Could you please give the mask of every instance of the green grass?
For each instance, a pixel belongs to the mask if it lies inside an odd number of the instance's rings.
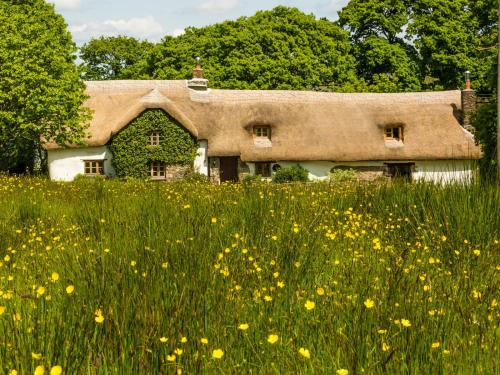
[[[92,180],[66,184],[43,180],[0,177],[0,304],[5,310],[0,316],[0,374],[16,368],[19,374],[32,374],[36,367],[61,365],[65,374],[122,374],[183,373],[332,374],[343,368],[351,374],[500,374],[498,351],[500,310],[498,305],[500,278],[500,188],[491,186],[370,184],[242,185],[165,184]],[[184,351],[172,363],[166,360],[178,347]],[[221,359],[211,358],[215,348],[225,351]],[[271,333],[280,336],[275,345],[266,341]],[[299,348],[309,349],[310,359],[300,356]],[[101,323],[94,321],[99,308],[105,320]],[[316,303],[312,310],[305,309],[307,300]],[[244,332],[237,327],[244,322],[250,326]],[[72,294],[65,293],[68,285],[76,287]],[[369,299],[375,303],[370,309],[363,303]],[[402,318],[410,321],[411,327],[402,326]],[[54,271],[60,275],[57,281],[50,279]],[[43,295],[37,294],[40,285],[46,289]],[[41,354],[42,359],[32,359],[32,353]]]

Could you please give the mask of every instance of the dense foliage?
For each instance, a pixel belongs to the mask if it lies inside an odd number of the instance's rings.
[[[480,163],[481,170],[484,177],[494,180],[496,175],[497,167],[497,108],[496,97],[492,102],[479,107],[473,118],[473,125],[476,130],[475,135],[477,139],[482,145],[484,156]]]
[[[494,186],[426,185],[287,184],[228,185],[160,184],[133,181],[125,182],[88,179],[73,183],[54,183],[42,179],[0,178],[0,373],[33,374],[36,366],[48,368],[61,366],[64,374],[171,374],[180,369],[187,374],[344,374],[401,374],[493,374],[498,362],[500,307],[499,303],[500,267],[500,190]]]
[[[44,154],[41,152],[42,136],[59,144],[77,143],[84,134],[84,127],[89,112],[80,108],[85,99],[84,84],[79,78],[79,74],[74,63],[76,48],[63,18],[55,13],[53,6],[42,0],[12,1],[0,0],[0,169],[24,171],[28,168],[32,169],[35,160],[42,162]]]
[[[417,90],[421,88],[428,90],[456,89],[464,85],[464,73],[467,69],[472,72],[474,89],[491,92],[490,83],[492,79],[490,67],[496,56],[496,29],[498,2],[493,0],[351,0],[340,13],[339,23],[350,31],[360,74],[369,85],[370,90],[383,91]]]
[[[274,173],[273,178],[273,182],[279,183],[298,182],[305,182],[309,180],[309,172],[302,166],[297,164],[289,167],[280,168]]]
[[[87,80],[131,79],[138,78],[136,64],[139,65],[143,62],[147,52],[153,47],[153,43],[145,41],[139,41],[133,38],[124,36],[116,37],[101,37],[97,39],[93,39],[80,48],[80,58],[85,62],[82,64],[83,78]]]
[[[193,163],[198,148],[197,143],[190,133],[162,110],[148,110],[144,112],[116,135],[112,139],[109,146],[113,156],[113,166],[118,177],[130,177],[145,178],[149,176],[149,161],[157,161],[172,164],[186,165]],[[150,135],[158,130],[160,136],[160,145],[150,145]]]

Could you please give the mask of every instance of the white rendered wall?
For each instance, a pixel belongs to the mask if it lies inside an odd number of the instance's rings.
[[[78,148],[72,149],[66,149],[52,150],[48,151],[48,162],[50,178],[53,180],[62,181],[71,181],[79,174],[84,175],[84,160],[104,160],[104,174],[109,177],[114,177],[114,171],[111,163],[112,155],[106,146],[101,147]]]
[[[475,161],[465,160],[443,160],[441,161],[416,161],[413,176],[414,181],[425,181],[446,183],[454,181],[459,182],[469,182],[477,169]],[[336,166],[355,167],[384,167],[385,161],[351,162],[345,162],[313,161],[298,162],[292,161],[279,161],[271,165],[278,164],[283,168],[298,164],[309,171],[309,180],[316,181],[327,180],[331,169]],[[255,174],[255,167],[254,163],[249,163],[251,174]],[[413,161],[392,161],[389,163],[409,163]]]
[[[199,147],[197,153],[197,155],[194,161],[194,171],[203,175],[208,176],[208,159],[207,155],[208,145],[208,141],[204,140],[200,140],[202,141],[199,141]]]
[[[457,182],[471,182],[477,170],[477,163],[469,160],[444,160],[442,161],[417,161],[415,167],[415,171],[413,174],[413,179],[416,180],[442,183]]]

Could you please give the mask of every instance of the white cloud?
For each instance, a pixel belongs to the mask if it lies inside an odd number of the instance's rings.
[[[207,12],[214,13],[227,11],[236,8],[239,4],[239,0],[208,0],[204,2],[197,8],[198,12]]]
[[[105,36],[111,36],[124,35],[144,39],[149,39],[155,41],[163,37],[164,31],[162,25],[151,16],[147,16],[136,18],[111,20],[107,20],[99,22],[93,22],[70,26],[69,29],[77,42],[85,42],[94,37]]]
[[[177,37],[182,35],[185,34],[185,29],[175,29],[174,31],[170,33],[173,37]]]
[[[80,9],[81,4],[81,0],[49,0],[49,2],[54,4],[59,10],[75,10]]]
[[[336,13],[342,9],[342,8],[348,4],[349,0],[330,0],[328,3],[324,4],[321,10],[324,12],[329,13]]]

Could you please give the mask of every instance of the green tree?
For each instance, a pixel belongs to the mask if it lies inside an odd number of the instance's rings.
[[[44,139],[63,145],[80,141],[84,134],[84,124],[88,117],[88,111],[80,107],[86,98],[84,83],[80,80],[78,71],[74,63],[76,48],[63,18],[55,13],[53,5],[49,5],[42,0],[1,0],[0,5],[0,157],[4,169],[23,171],[27,168],[33,169],[34,159],[43,159],[42,144]]]
[[[403,39],[404,31],[409,21],[409,10],[403,0],[351,0],[348,4],[339,14],[339,24],[349,31],[354,48],[358,75],[366,82],[368,91],[390,92],[399,91],[417,91],[421,89],[421,73],[418,58],[418,53],[412,45]]]
[[[83,61],[82,67],[84,79],[89,80],[131,79],[140,79],[140,75],[141,65],[145,63],[145,54],[152,48],[154,44],[147,41],[140,41],[131,37],[120,36],[116,37],[101,37],[97,39],[93,39],[81,47],[80,52],[80,57]]]
[[[235,21],[229,21],[201,28],[188,28],[185,34],[176,38],[166,37],[149,56],[145,73],[151,77],[162,79],[185,79],[191,76],[195,56],[202,57],[206,76],[211,82],[211,87],[239,89],[319,89],[354,90],[358,82],[354,68],[355,64],[347,33],[332,22],[326,19],[317,19],[312,15],[304,14],[297,9],[279,6],[271,11],[261,11],[250,17],[243,17]]]

